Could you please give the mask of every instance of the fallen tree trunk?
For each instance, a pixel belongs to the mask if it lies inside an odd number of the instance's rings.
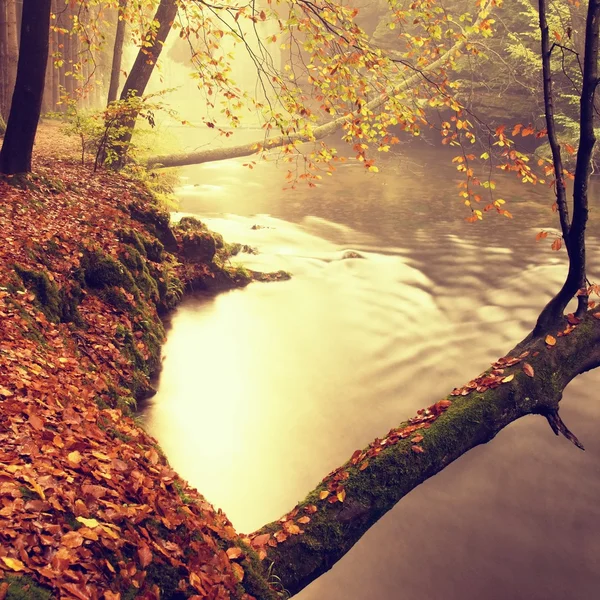
[[[529,340],[498,361],[485,373],[390,432],[381,440],[377,439],[362,451],[356,451],[350,461],[326,477],[305,499],[283,518],[265,526],[250,536],[251,543],[264,559],[273,563],[273,571],[291,595],[296,594],[340,560],[371,526],[413,489],[474,447],[487,442],[511,422],[530,414],[545,415],[556,435],[561,434],[583,449],[576,437],[568,430],[558,415],[559,402],[565,387],[576,376],[600,365],[600,313],[594,318],[589,312],[582,321],[574,326],[565,322],[561,332],[553,332],[556,337]]]
[[[358,116],[360,112],[352,112],[339,117],[306,133],[300,133],[296,132],[271,138],[266,138],[230,148],[211,149],[188,153],[150,156],[147,160],[147,168],[163,168],[176,167],[230,159],[252,155],[291,144],[318,141],[331,135]],[[381,94],[366,104],[364,108],[371,112],[378,110],[392,96],[409,89],[425,76],[433,72],[462,50],[469,40],[464,36],[437,59],[422,69],[415,69],[412,75],[403,78],[398,85]],[[493,1],[489,0],[481,10],[477,19],[472,28],[474,32],[482,21],[488,17]]]

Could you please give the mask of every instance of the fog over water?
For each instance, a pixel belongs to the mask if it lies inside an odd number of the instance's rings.
[[[288,511],[329,472],[360,448],[478,374],[515,345],[531,328],[540,309],[561,283],[565,273],[565,254],[550,251],[550,241],[534,242],[539,227],[552,227],[551,190],[506,179],[502,192],[515,219],[491,216],[475,226],[464,223],[465,210],[456,195],[457,174],[449,152],[411,143],[383,161],[380,174],[370,174],[353,160],[316,188],[281,191],[287,166],[274,159],[248,170],[243,159],[184,168],[179,196],[181,212],[196,215],[228,239],[257,247],[259,255],[241,255],[239,260],[258,270],[286,269],[294,275],[289,282],[252,285],[220,295],[189,297],[172,316],[159,390],[144,413],[148,430],[156,436],[174,468],[226,513],[239,531],[250,532]],[[490,443],[472,451],[413,491],[375,525],[343,560],[299,595],[303,600],[323,599],[420,598],[428,600],[593,600],[600,597],[600,510],[599,371],[576,378],[566,391],[561,411],[566,422],[587,447],[585,453],[553,435],[544,418],[529,416],[509,426]],[[598,221],[593,214],[588,248],[590,265],[599,265]],[[237,132],[233,144],[249,140],[257,132]],[[196,132],[187,132],[187,146],[199,145]],[[349,248],[365,258],[341,260]]]

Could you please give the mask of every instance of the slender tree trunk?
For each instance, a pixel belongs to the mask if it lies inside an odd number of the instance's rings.
[[[120,100],[126,100],[132,96],[142,96],[145,90],[176,16],[178,8],[177,0],[161,0],[153,20],[159,24],[157,31],[150,31],[146,34],[145,41],[149,46],[141,47],[121,93]],[[126,129],[116,142],[115,151],[119,157],[114,166],[118,168],[123,165],[127,151],[133,135],[133,129],[138,115],[138,111],[131,111],[120,125]]]
[[[59,34],[55,31],[51,31],[49,38],[49,57],[52,64],[51,75],[52,110],[57,111],[60,109],[58,105],[60,98],[60,68],[54,65],[54,54],[59,53]],[[56,0],[52,0],[51,3],[52,9],[52,13],[56,14],[57,9]]]
[[[51,0],[24,0],[23,8],[21,37],[17,76],[7,128],[0,156],[0,172],[7,174],[23,173],[31,170],[32,151],[41,110],[48,53]]]
[[[127,6],[127,0],[119,0],[119,6],[117,16],[117,24],[116,31],[110,76],[110,80],[107,104],[116,101],[118,92],[122,58],[124,40],[125,36],[126,22],[123,17],[125,11]]]
[[[8,79],[8,63],[7,28],[7,15],[6,4],[2,3],[0,6],[0,116],[5,118],[9,115],[7,109],[8,101],[7,85]]]
[[[543,335],[562,315],[567,305],[574,296],[578,294],[577,316],[583,315],[587,308],[588,297],[587,292],[585,242],[585,232],[588,216],[588,186],[591,169],[591,156],[596,139],[594,133],[594,104],[595,90],[598,83],[598,65],[600,17],[600,0],[589,0],[586,24],[582,90],[580,101],[580,132],[576,166],[573,196],[573,216],[570,224],[565,202],[562,208],[557,184],[557,199],[563,235],[569,258],[569,270],[564,285],[558,293],[546,306],[540,315],[532,335]],[[555,178],[557,182],[563,178],[558,142],[553,131],[553,119],[551,88],[551,76],[549,70],[550,48],[546,18],[546,0],[539,0],[540,24],[542,32],[542,55],[544,70],[544,86],[546,113],[550,142],[554,157]],[[548,78],[550,82],[549,86],[545,85]]]
[[[0,60],[2,75],[0,82],[0,112],[7,120],[10,110],[10,105],[16,78],[18,55],[18,40],[17,9],[15,0],[4,0],[0,9],[0,35],[2,38],[0,42],[1,49],[0,54]]]

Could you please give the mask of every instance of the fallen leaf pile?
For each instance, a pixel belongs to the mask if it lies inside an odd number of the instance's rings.
[[[0,250],[0,594],[6,594],[5,575],[26,575],[61,598],[118,600],[125,597],[148,599],[168,598],[182,592],[190,598],[250,598],[238,585],[245,573],[235,546],[239,539],[229,521],[177,476],[162,456],[154,440],[115,407],[115,398],[132,396],[126,385],[135,376],[135,368],[115,333],[127,331],[144,360],[150,354],[130,314],[107,303],[98,295],[85,288],[78,304],[79,322],[59,322],[41,311],[39,293],[20,282],[14,266],[45,275],[62,294],[68,295],[85,248],[100,248],[105,255],[116,256],[125,249],[113,231],[119,226],[142,230],[123,207],[140,196],[133,183],[112,175],[95,175],[72,162],[39,162],[32,189],[20,189],[0,180],[0,227],[4,235]],[[143,309],[157,319],[154,306],[143,297],[134,301],[147,304]]]

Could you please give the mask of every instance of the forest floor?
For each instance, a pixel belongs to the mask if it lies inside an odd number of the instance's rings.
[[[0,179],[0,228],[4,237],[0,249],[0,598],[155,599],[162,598],[274,598],[253,550],[240,539],[224,514],[214,508],[171,469],[154,439],[144,432],[132,415],[136,400],[150,393],[149,377],[158,370],[164,331],[157,312],[175,306],[189,281],[224,277],[232,285],[248,283],[247,274],[224,268],[222,258],[228,247],[193,220],[184,228],[170,230],[167,214],[138,182],[104,171],[96,173],[81,164],[76,140],[65,138],[56,124],[41,126],[34,155],[34,173],[25,180]]]

